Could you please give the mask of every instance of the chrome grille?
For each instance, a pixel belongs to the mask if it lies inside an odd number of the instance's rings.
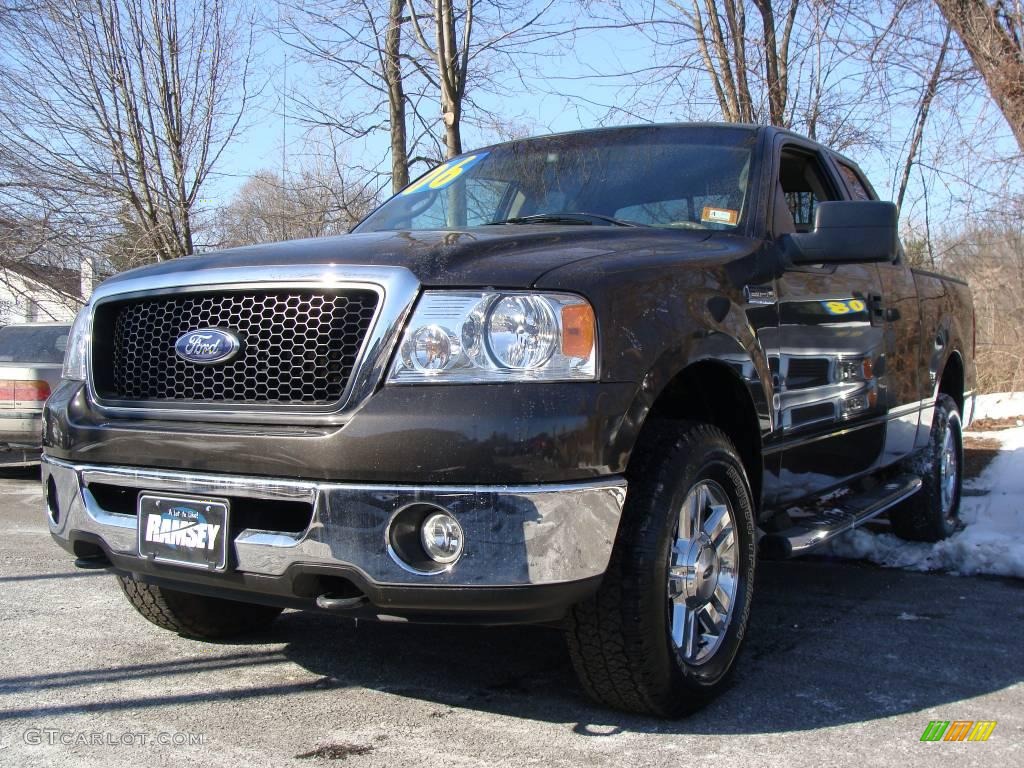
[[[218,402],[259,405],[333,405],[342,399],[377,309],[379,295],[373,290],[346,290],[334,292],[280,291],[275,290],[191,294],[107,303],[97,307],[93,370],[98,393],[104,398],[125,401]],[[240,352],[228,362],[199,366],[175,355],[175,343],[181,335],[204,327],[230,330],[241,340]]]
[[[789,389],[802,389],[830,384],[830,360],[825,357],[789,357],[788,362],[786,384]]]

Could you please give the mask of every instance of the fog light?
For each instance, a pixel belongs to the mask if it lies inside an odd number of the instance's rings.
[[[444,564],[454,563],[461,555],[464,543],[463,534],[461,527],[454,517],[444,512],[439,512],[430,515],[424,520],[421,526],[421,541],[425,552],[433,561]]]

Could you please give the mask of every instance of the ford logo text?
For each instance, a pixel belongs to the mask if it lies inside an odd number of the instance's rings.
[[[228,361],[236,355],[240,347],[240,341],[233,333],[223,330],[207,328],[187,332],[178,338],[175,344],[175,351],[178,357],[193,364],[206,365]]]

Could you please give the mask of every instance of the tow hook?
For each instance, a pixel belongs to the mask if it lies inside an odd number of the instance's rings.
[[[318,608],[325,610],[337,611],[350,610],[357,608],[367,602],[367,598],[364,594],[353,597],[345,597],[335,596],[330,593],[325,593],[320,595],[316,599],[316,604]]]

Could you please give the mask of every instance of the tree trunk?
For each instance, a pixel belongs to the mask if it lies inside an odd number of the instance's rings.
[[[400,65],[402,12],[405,5],[405,0],[390,0],[388,26],[385,39],[384,72],[388,93],[392,175],[392,190],[396,193],[408,185],[409,181],[406,128],[405,95]]]
[[[461,134],[461,106],[462,76],[459,55],[456,42],[455,19],[452,0],[437,0],[436,7],[438,64],[441,69],[441,103],[445,132],[446,159],[450,159],[462,153]],[[463,46],[468,46],[469,40],[463,40]],[[471,12],[472,2],[466,12]]]
[[[762,17],[765,52],[766,82],[769,105],[769,118],[772,125],[785,127],[786,123],[785,113],[787,97],[781,75],[774,9],[770,0],[755,0],[754,4],[760,12]]]
[[[1024,51],[1021,41],[1015,39],[1006,28],[1002,26],[994,8],[984,0],[935,0],[938,6],[965,46],[974,65],[985,81],[991,96],[1002,112],[1015,136],[1020,149],[1024,152]]]

